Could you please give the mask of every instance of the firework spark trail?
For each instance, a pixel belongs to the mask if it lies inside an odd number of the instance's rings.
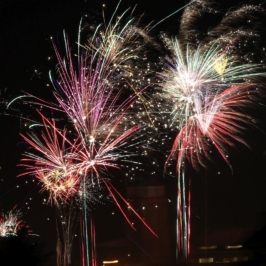
[[[109,133],[106,138],[102,143],[97,143],[96,140],[92,141],[87,145],[82,138],[77,138],[73,145],[66,137],[66,131],[61,132],[56,127],[54,122],[51,122],[41,114],[45,131],[41,136],[43,141],[33,134],[29,138],[22,135],[25,141],[41,154],[40,155],[30,152],[25,153],[26,158],[21,160],[28,162],[20,165],[29,169],[20,175],[33,174],[43,183],[45,189],[50,192],[51,199],[53,199],[56,203],[58,199],[65,201],[70,200],[78,193],[82,176],[91,177],[89,183],[96,186],[100,184],[105,177],[101,174],[111,167],[120,168],[116,161],[127,161],[133,154],[128,153],[127,146],[131,144],[128,138],[140,128],[136,126],[126,131],[121,135],[116,138],[109,139],[114,127],[110,129]],[[67,142],[69,148],[65,148]],[[135,163],[131,159],[130,163]],[[118,120],[115,126],[119,124]]]
[[[0,217],[0,237],[4,237],[17,236],[19,232],[23,229],[25,229],[27,230],[27,234],[30,234],[32,231],[28,229],[24,222],[21,218],[22,216],[22,212],[16,209],[17,206],[15,206],[12,210],[6,213],[2,213]]]
[[[160,75],[162,79],[162,92],[160,96],[165,98],[169,106],[172,106],[172,126],[176,126],[179,131],[172,146],[172,150],[166,162],[166,166],[171,158],[177,156],[176,166],[178,175],[177,212],[178,219],[177,224],[177,237],[179,249],[183,249],[183,253],[186,258],[189,253],[189,227],[190,207],[186,208],[190,200],[190,192],[186,193],[186,184],[184,180],[185,162],[187,158],[195,169],[199,165],[205,166],[205,158],[212,160],[209,150],[214,147],[231,168],[228,156],[228,147],[241,143],[248,146],[244,138],[244,131],[247,127],[255,126],[255,120],[242,111],[256,105],[262,94],[258,81],[265,76],[262,65],[253,63],[252,60],[244,61],[246,57],[242,55],[242,51],[238,53],[236,47],[241,45],[241,41],[259,36],[256,31],[241,27],[243,21],[248,19],[248,10],[252,11],[252,17],[257,12],[262,14],[262,8],[255,6],[245,6],[230,13],[213,29],[209,31],[197,26],[206,14],[216,14],[217,10],[213,3],[202,0],[194,1],[185,10],[181,19],[179,37],[172,40],[162,34],[162,39],[173,57],[166,59],[166,66]]]
[[[54,87],[59,88],[60,93],[55,93],[56,99],[63,110],[75,125],[76,130],[86,138],[88,135],[93,137],[101,134],[103,139],[106,131],[109,135],[108,127],[112,127],[122,117],[121,113],[125,114],[127,110],[136,99],[133,95],[125,100],[121,101],[120,97],[123,91],[123,87],[117,91],[117,86],[110,85],[110,80],[114,79],[117,75],[113,70],[115,69],[107,71],[105,77],[101,73],[101,68],[106,67],[104,61],[100,59],[95,62],[86,52],[82,53],[80,61],[79,73],[75,73],[69,47],[67,47],[69,62],[67,63],[61,58],[55,46],[54,46],[59,64],[58,69],[59,80]],[[119,129],[118,125],[116,125],[116,129]]]
[[[92,37],[87,39],[88,44],[82,45],[79,40],[78,47],[78,65],[75,69],[66,33],[64,36],[66,51],[66,59],[63,59],[54,43],[53,44],[58,63],[57,72],[59,80],[54,79],[50,72],[50,77],[55,89],[54,94],[59,106],[45,101],[35,96],[29,94],[21,97],[31,97],[37,101],[26,102],[37,105],[39,103],[56,111],[60,110],[67,113],[72,122],[76,124],[79,130],[85,132],[97,127],[94,123],[100,123],[97,119],[101,119],[101,123],[107,124],[107,119],[108,114],[113,113],[113,106],[108,102],[109,110],[106,109],[104,115],[99,112],[99,108],[102,108],[104,99],[112,100],[105,96],[107,90],[114,96],[115,94],[117,99],[113,99],[114,103],[118,100],[122,93],[127,92],[121,97],[126,98],[133,103],[132,97],[135,93],[146,110],[150,109],[147,105],[147,101],[144,88],[150,85],[148,76],[151,72],[149,65],[147,69],[146,47],[147,43],[157,46],[148,33],[150,24],[144,27],[139,26],[141,21],[142,15],[139,19],[132,16],[135,8],[132,11],[129,18],[127,16],[131,9],[129,7],[122,15],[115,17],[116,10],[106,26],[104,15],[104,23],[99,25],[93,33]],[[87,121],[88,111],[96,113],[92,121]],[[79,36],[80,41],[80,34],[86,26],[82,26],[83,20],[81,20]],[[103,119],[106,119],[105,123],[102,123]],[[124,87],[130,88],[126,91]],[[123,104],[127,105],[126,100]],[[13,100],[16,102],[19,98]],[[101,109],[103,113],[105,109]]]
[[[128,152],[129,146],[132,150],[131,136],[139,131],[140,127],[136,125],[126,130],[123,124],[125,116],[131,106],[136,101],[136,96],[133,94],[125,100],[120,99],[124,88],[117,90],[117,86],[110,85],[112,80],[116,80],[117,76],[116,69],[121,63],[110,63],[111,59],[106,61],[107,54],[102,52],[104,44],[96,51],[92,48],[83,51],[80,56],[80,60],[79,73],[74,71],[73,63],[67,39],[66,42],[67,61],[62,59],[56,47],[54,46],[59,64],[58,69],[59,81],[54,85],[58,92],[55,96],[61,107],[73,123],[80,140],[75,146],[78,151],[68,155],[76,162],[76,166],[81,174],[86,176],[94,172],[93,178],[101,178],[100,172],[98,168],[104,169],[110,167],[120,168],[116,161],[129,161],[129,158],[136,154]],[[111,35],[118,32],[119,28],[117,23],[113,28],[110,23],[107,28],[112,28],[111,33],[105,34],[105,39],[114,38]],[[118,41],[125,44],[127,43],[126,35],[130,33],[123,32],[123,42],[119,37],[113,44]],[[120,54],[125,52],[124,48],[116,48],[112,53]],[[122,28],[124,32],[128,27],[128,24]],[[136,32],[130,39],[137,36]],[[135,143],[139,145],[141,142]]]
[[[41,136],[41,141],[36,135],[32,134],[27,137],[21,134],[22,137],[29,145],[35,149],[35,152],[27,152],[24,154],[26,158],[24,158],[20,161],[25,162],[19,165],[28,169],[18,176],[27,175],[34,175],[44,186],[42,190],[47,190],[52,200],[57,203],[59,199],[66,201],[75,195],[78,190],[78,185],[80,181],[80,177],[71,159],[69,159],[67,155],[75,150],[75,143],[72,144],[66,137],[66,130],[59,134],[59,132],[54,123],[49,122],[43,115],[42,118],[44,131]],[[66,148],[66,141],[69,147],[70,148]],[[36,154],[36,150],[40,154]]]
[[[81,61],[82,67],[79,67],[83,73],[80,77],[77,83],[77,75],[73,70],[72,60],[68,63],[70,71],[64,67],[65,64],[56,50],[60,67],[58,68],[60,79],[56,86],[60,86],[60,91],[63,94],[62,101],[57,94],[57,99],[66,113],[74,123],[75,128],[79,136],[80,142],[75,145],[78,152],[70,153],[69,156],[77,162],[75,167],[79,169],[78,172],[87,177],[90,172],[94,172],[92,182],[97,183],[100,176],[99,167],[103,169],[110,167],[120,168],[114,163],[122,159],[125,161],[134,154],[128,153],[127,148],[131,146],[130,139],[131,135],[139,130],[140,126],[134,126],[127,130],[121,128],[121,124],[126,113],[135,99],[134,95],[122,102],[119,98],[121,90],[113,97],[113,88],[108,85],[108,81],[111,76],[109,73],[102,83],[97,71],[83,72],[88,60],[81,56]],[[101,66],[102,62],[96,62]],[[89,69],[95,67],[90,65]],[[70,60],[71,55],[67,56]]]
[[[151,86],[151,73],[155,74],[156,73],[150,68],[148,51],[147,47],[159,48],[158,44],[150,34],[151,26],[152,22],[143,27],[141,22],[143,15],[136,17],[133,16],[136,6],[133,9],[129,8],[124,11],[121,15],[115,16],[121,2],[120,0],[110,20],[106,24],[104,10],[103,11],[103,23],[99,24],[96,29],[89,38],[87,38],[88,43],[82,46],[88,51],[93,54],[93,61],[101,60],[101,66],[99,69],[99,75],[104,78],[110,70],[116,74],[114,78],[108,80],[110,85],[114,86],[114,90],[117,90],[118,85],[119,85],[129,88],[124,92],[136,94],[138,98],[136,102],[140,109],[145,109],[146,118],[152,125],[152,109],[149,105],[149,96],[146,89],[142,89]],[[132,112],[133,119],[139,123],[143,123],[144,114],[140,120],[139,112]]]
[[[89,229],[91,229],[90,233],[91,237],[91,241],[90,241],[92,244],[92,266],[97,266],[97,261],[96,244],[96,234],[95,225],[93,220],[91,216],[90,219],[91,219],[90,222],[91,228]]]
[[[182,46],[185,51],[187,44],[192,45],[193,48],[197,48],[199,44],[204,45],[208,47],[215,43],[219,43],[225,46],[229,43],[233,44],[236,39],[240,41],[241,40],[245,43],[250,40],[252,42],[256,41],[261,41],[260,36],[261,30],[264,31],[261,21],[265,18],[265,8],[261,5],[245,5],[238,7],[232,8],[224,13],[220,10],[218,1],[195,0],[190,2],[190,4],[184,11],[181,17],[178,36]],[[237,41],[235,44],[230,46],[238,56],[245,53],[244,45]],[[257,50],[258,54],[262,52],[254,47],[253,51]],[[222,19],[218,17],[222,15]]]
[[[242,40],[246,42],[250,40],[253,43],[260,41],[261,36],[256,30],[260,31],[261,22],[265,17],[265,8],[259,5],[258,6],[252,5],[245,5],[237,9],[227,12],[221,22],[215,27],[208,32],[208,36],[204,42],[210,45],[214,42],[220,41],[219,42],[225,45],[228,43],[232,43],[232,48],[234,52],[238,53],[238,56],[242,54],[246,49],[242,49],[244,45],[239,46],[239,42],[235,42],[235,40]],[[261,53],[262,52],[255,47],[251,50]]]
[[[140,24],[142,16],[138,18],[132,16],[135,9],[128,8],[120,15],[114,19],[115,11],[112,16],[107,25],[106,25],[104,12],[103,17],[104,23],[97,26],[93,34],[92,38],[88,40],[88,44],[84,46],[86,49],[95,51],[95,57],[100,57],[104,62],[105,67],[101,68],[101,73],[108,72],[110,69],[119,72],[124,78],[129,79],[137,73],[137,76],[140,72],[140,69],[138,68],[136,59],[140,59],[141,52],[145,52],[145,45],[148,43],[152,43],[152,39],[148,34],[150,23],[144,27],[141,27]],[[117,10],[120,4],[120,1],[115,9]],[[127,15],[131,10],[131,14],[128,18]],[[133,59],[134,64],[131,63]]]
[[[71,154],[70,157],[74,157],[77,162],[76,166],[82,174],[87,175],[92,171],[95,173],[97,178],[100,178],[99,170],[98,169],[99,167],[104,169],[110,167],[119,168],[119,165],[117,163],[118,160],[122,161],[126,161],[126,157],[132,157],[133,154],[126,154],[125,147],[123,150],[122,147],[129,143],[123,141],[139,129],[139,127],[135,127],[127,131],[117,138],[113,140],[113,139],[106,143],[106,141],[97,148],[98,144],[93,141],[88,148],[83,141],[81,144],[83,146],[78,154]],[[130,161],[133,163],[135,161]]]
[[[57,231],[57,265],[70,265],[71,263],[71,255],[73,242],[74,232],[77,226],[78,221],[77,216],[77,212],[75,208],[75,204],[72,200],[68,205],[63,204],[59,204],[57,210],[57,215],[56,219]]]

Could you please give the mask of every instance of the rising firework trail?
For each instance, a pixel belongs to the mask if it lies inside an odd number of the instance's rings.
[[[57,244],[56,248],[57,252],[57,265],[71,265],[71,255],[74,237],[74,233],[76,229],[78,222],[78,211],[73,200],[68,205],[64,204],[60,204],[60,205],[57,209],[57,229]]]

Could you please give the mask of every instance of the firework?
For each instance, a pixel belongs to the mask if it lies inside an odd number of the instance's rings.
[[[124,123],[128,111],[137,98],[132,92],[124,99],[125,85],[119,82],[121,75],[118,71],[118,67],[124,63],[118,58],[124,50],[120,47],[113,48],[111,55],[105,50],[117,28],[118,23],[111,31],[108,38],[102,36],[103,46],[96,50],[92,47],[84,49],[75,63],[66,38],[66,59],[61,56],[54,44],[54,48],[58,61],[57,73],[58,79],[51,77],[54,87],[54,95],[58,105],[38,99],[45,106],[66,116],[68,120],[68,128],[71,128],[71,134],[66,130],[60,130],[55,123],[40,113],[44,130],[40,137],[35,134],[29,134],[29,137],[22,135],[23,139],[34,149],[25,153],[24,163],[20,165],[29,169],[22,174],[33,174],[43,185],[43,190],[49,191],[51,199],[56,203],[60,201],[67,202],[79,198],[81,210],[81,230],[83,257],[83,263],[90,265],[91,258],[90,249],[89,226],[94,233],[94,228],[91,223],[89,206],[91,199],[95,199],[95,192],[104,186],[132,228],[134,228],[123,210],[120,201],[124,204],[129,205],[109,181],[108,172],[109,168],[120,168],[123,163],[139,163],[131,158],[139,153],[133,152],[141,143],[139,132],[141,126]],[[122,29],[121,36],[115,42],[121,41],[122,36],[128,42],[132,42],[135,35],[127,38],[126,35],[133,34],[133,29],[129,28],[125,33]],[[135,211],[134,213],[154,235],[155,234]],[[134,55],[130,55],[127,60]]]
[[[34,134],[30,134],[29,137],[22,135],[23,139],[32,147],[34,148],[35,152],[25,152],[25,158],[22,159],[23,164],[19,165],[28,169],[18,176],[20,176],[29,174],[35,176],[43,185],[42,191],[46,190],[50,192],[50,199],[53,199],[56,204],[59,199],[66,201],[72,197],[77,193],[80,177],[71,160],[68,155],[74,148],[75,143],[72,144],[66,137],[66,130],[61,133],[55,128],[55,123],[50,122],[42,115],[43,125],[45,132],[41,135],[41,139]],[[65,147],[67,142],[69,148]]]
[[[133,16],[133,14],[135,9],[127,8],[121,15],[117,16],[117,11],[121,1],[117,5],[116,9],[108,23],[106,24],[105,16],[103,12],[103,22],[97,26],[91,37],[87,40],[88,42],[85,46],[86,49],[95,51],[94,57],[101,58],[104,62],[105,67],[101,69],[102,73],[107,72],[114,69],[120,76],[129,81],[131,79],[135,76],[145,75],[144,71],[140,69],[141,65],[140,63],[143,59],[140,58],[140,54],[146,53],[146,47],[147,43],[152,43],[152,39],[148,34],[150,23],[144,27],[140,27],[142,15],[139,19]],[[127,16],[130,11],[131,13]]]
[[[0,237],[5,237],[18,236],[18,234],[21,230],[26,229],[26,231],[29,235],[31,232],[25,224],[23,220],[21,218],[23,213],[16,209],[16,205],[12,210],[6,213],[2,213],[0,217]]]
[[[139,125],[154,126],[158,132],[160,128],[178,131],[166,164],[176,155],[178,197],[177,201],[178,217],[178,236],[179,248],[183,248],[186,257],[189,252],[189,238],[190,194],[186,192],[188,181],[185,175],[185,162],[190,162],[193,167],[205,166],[206,159],[213,160],[209,150],[215,148],[225,161],[230,165],[228,157],[229,147],[242,143],[247,146],[244,136],[245,127],[254,126],[254,119],[244,113],[245,108],[255,105],[261,94],[258,82],[264,74],[260,65],[251,61],[259,57],[259,32],[257,28],[250,30],[249,17],[257,21],[256,15],[263,16],[264,10],[259,6],[245,6],[227,13],[217,25],[208,25],[201,23],[208,16],[215,16],[218,10],[216,5],[206,0],[194,0],[187,5],[182,16],[178,38],[171,39],[163,34],[161,36],[168,50],[166,59],[155,67],[148,59],[150,45],[157,48],[149,34],[150,24],[144,27],[140,27],[140,19],[133,17],[133,12],[130,8],[124,11],[121,16],[116,16],[120,1],[108,24],[103,14],[103,23],[98,25],[89,33],[85,44],[80,43],[80,34],[85,32],[86,28],[81,21],[80,26],[77,57],[70,47],[65,34],[65,57],[54,41],[53,44],[58,63],[55,75],[49,74],[53,84],[54,102],[47,102],[31,95],[20,96],[9,103],[7,109],[17,101],[31,97],[35,106],[41,102],[43,107],[48,107],[53,113],[53,118],[48,118],[39,112],[42,120],[39,124],[44,130],[40,135],[36,128],[27,136],[21,136],[30,147],[20,165],[27,169],[22,175],[34,175],[56,204],[77,202],[82,211],[81,230],[85,263],[89,263],[89,242],[94,242],[89,237],[90,233],[86,225],[91,224],[91,237],[96,237],[90,214],[91,205],[102,201],[102,189],[106,190],[109,196],[117,205],[128,222],[132,226],[125,214],[122,205],[130,206],[112,184],[112,179],[109,174],[109,169],[120,169],[125,165],[138,164],[136,157],[140,154],[138,147],[142,144],[147,146]],[[149,90],[154,97],[147,98],[145,92],[147,87],[159,80],[159,85]],[[254,55],[250,54],[245,47],[247,43],[253,41]],[[158,65],[163,67],[158,76],[153,74]],[[162,143],[166,142],[169,136],[162,136]],[[149,136],[150,143],[155,136]],[[148,115],[149,123],[144,121]],[[159,62],[159,55],[154,61]],[[28,120],[33,130],[32,121]],[[140,217],[132,208],[133,213]],[[161,132],[155,134],[167,135]],[[166,118],[168,111],[171,115]]]
[[[189,45],[184,55],[177,40],[173,41],[174,63],[169,62],[168,68],[162,75],[164,82],[163,87],[164,95],[172,106],[171,116],[173,125],[177,126],[179,132],[173,145],[171,156],[178,150],[177,170],[180,171],[182,161],[187,157],[195,167],[198,162],[203,165],[205,156],[210,159],[208,140],[216,147],[223,158],[229,163],[227,157],[226,146],[232,146],[235,140],[246,145],[248,144],[237,135],[241,135],[244,128],[244,123],[252,124],[254,120],[237,110],[241,108],[254,105],[261,95],[260,91],[252,81],[255,77],[264,76],[263,72],[258,71],[262,66],[253,64],[241,64],[232,56],[227,55],[226,50],[217,45],[213,45],[207,50],[201,47],[195,50],[190,49]],[[244,115],[246,118],[244,122]]]
[[[56,219],[57,225],[57,265],[70,265],[71,263],[71,255],[74,237],[74,232],[77,226],[78,222],[78,212],[76,207],[75,209],[75,203],[76,202],[72,201],[67,205],[63,203],[61,203],[59,207],[57,209],[57,215]]]
[[[104,78],[100,70],[104,68],[105,60],[97,60],[95,64],[88,55],[86,50],[79,60],[81,75],[75,73],[70,54],[68,52],[68,62],[66,65],[56,50],[59,64],[58,71],[60,79],[55,85],[60,94],[56,94],[56,98],[61,106],[72,122],[76,131],[79,141],[75,143],[76,151],[68,155],[72,159],[79,174],[83,176],[82,182],[83,192],[78,192],[84,197],[86,194],[86,187],[96,186],[100,183],[106,187],[114,201],[119,205],[114,193],[111,192],[109,181],[105,177],[108,169],[113,168],[120,168],[121,163],[127,163],[134,164],[139,162],[130,159],[134,156],[139,154],[133,151],[144,142],[140,140],[141,135],[135,134],[139,132],[140,126],[136,125],[131,126],[124,123],[128,111],[136,99],[136,95],[132,95],[124,100],[120,96],[126,88],[123,87],[117,91],[109,81],[116,78],[117,74],[110,70]],[[127,217],[120,207],[119,207],[125,217]]]
[[[215,28],[209,31],[195,25],[200,25],[200,21],[207,15],[213,15],[217,13],[216,6],[211,2],[198,0],[200,1],[193,1],[185,10],[181,19],[179,37],[171,40],[164,34],[161,36],[171,55],[166,61],[163,71],[160,75],[162,80],[162,91],[160,95],[166,101],[171,114],[171,123],[178,131],[166,164],[173,156],[177,156],[178,190],[177,206],[178,218],[177,232],[178,246],[182,248],[185,256],[189,253],[189,226],[190,214],[189,197],[186,192],[187,182],[185,178],[185,161],[189,160],[195,169],[199,164],[205,166],[205,159],[213,160],[210,151],[214,146],[224,160],[231,166],[228,157],[228,147],[241,143],[248,146],[244,136],[245,128],[255,126],[256,120],[245,114],[244,109],[256,106],[262,94],[259,83],[265,75],[262,65],[254,63],[247,55],[243,56],[245,51],[238,52],[239,47],[249,39],[258,37],[257,31],[252,31],[246,27],[241,27],[244,13],[247,20],[250,14],[246,11],[251,10],[253,16],[255,12],[259,14],[263,13],[263,8],[256,6],[245,6],[227,14]]]
[[[142,27],[142,22],[143,14],[139,17],[133,17],[136,7],[127,9],[121,14],[118,15],[118,11],[121,1],[119,1],[115,11],[107,24],[103,13],[103,23],[98,25],[90,38],[88,38],[88,44],[84,47],[90,51],[94,51],[96,57],[104,61],[106,66],[102,69],[105,71],[114,70],[116,74],[115,79],[108,80],[116,87],[119,85],[128,88],[126,97],[133,92],[138,95],[138,99],[135,104],[140,103],[138,109],[150,110],[148,100],[149,96],[146,92],[152,81],[151,73],[156,74],[151,67],[151,61],[150,50],[158,47],[157,43],[150,33],[152,22]],[[132,113],[134,121],[143,122],[143,115],[142,119],[138,119],[138,115]],[[147,111],[142,113],[147,115]]]

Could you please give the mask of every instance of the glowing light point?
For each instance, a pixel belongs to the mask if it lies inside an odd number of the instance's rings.
[[[92,136],[89,137],[89,142],[91,143],[95,142],[95,138]]]

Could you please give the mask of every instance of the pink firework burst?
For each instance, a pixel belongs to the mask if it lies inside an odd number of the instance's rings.
[[[72,144],[66,137],[66,129],[61,133],[56,127],[54,122],[51,122],[42,115],[42,117],[44,132],[42,133],[40,138],[33,134],[29,134],[29,137],[21,135],[26,142],[34,149],[34,152],[27,152],[23,155],[26,157],[21,160],[23,163],[19,165],[27,168],[27,170],[18,176],[30,174],[35,176],[43,185],[42,191],[47,190],[50,195],[50,199],[53,199],[56,204],[58,199],[65,201],[77,194],[80,177],[72,160],[67,155],[75,150],[75,143]]]
[[[67,44],[67,60],[63,60],[54,46],[58,61],[58,81],[54,81],[54,94],[59,106],[56,108],[46,101],[43,105],[66,114],[70,122],[69,126],[74,128],[72,135],[76,139],[72,143],[67,137],[66,131],[62,131],[57,128],[54,122],[51,122],[40,113],[45,131],[41,134],[41,139],[33,134],[28,137],[23,136],[24,140],[34,148],[34,152],[25,153],[26,160],[34,164],[22,164],[30,169],[24,174],[34,174],[43,184],[45,189],[51,192],[51,197],[66,200],[79,195],[83,198],[83,203],[90,199],[90,191],[86,189],[95,186],[105,186],[110,195],[129,223],[133,227],[119,203],[119,198],[124,204],[128,204],[117,191],[111,189],[111,184],[108,180],[108,168],[119,168],[124,163],[139,163],[131,158],[139,153],[133,152],[141,143],[138,125],[132,125],[125,123],[127,113],[136,98],[133,94],[125,99],[121,96],[124,91],[124,86],[118,89],[109,81],[118,77],[114,69],[103,70],[107,67],[103,59],[94,57],[94,52],[91,54],[86,51],[82,54],[78,65],[78,69],[74,70],[74,64],[71,58],[71,53]],[[155,234],[143,220],[141,221]],[[41,154],[36,156],[36,152]]]

